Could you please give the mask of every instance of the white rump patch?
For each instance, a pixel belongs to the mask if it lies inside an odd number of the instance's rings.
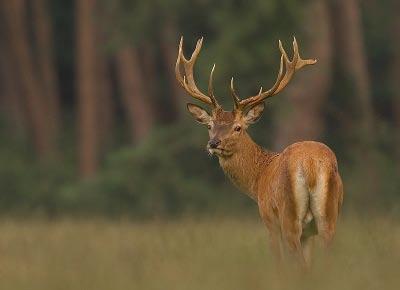
[[[300,166],[296,172],[294,184],[294,195],[296,206],[297,213],[298,219],[304,224],[308,219],[307,223],[311,221],[313,216],[309,216],[309,196],[310,196],[305,176],[301,167]]]
[[[313,191],[311,192],[310,197],[311,198],[310,203],[311,210],[315,218],[318,219],[319,217],[323,217],[325,216],[325,212],[327,195],[327,181],[324,175],[319,175],[316,182],[316,185]]]

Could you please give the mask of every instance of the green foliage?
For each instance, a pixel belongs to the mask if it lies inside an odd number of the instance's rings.
[[[129,147],[111,154],[105,163],[104,168],[95,179],[64,189],[62,193],[64,200],[63,204],[69,204],[70,209],[82,207],[82,198],[87,208],[113,215],[126,214],[136,216],[153,216],[176,215],[190,212],[195,213],[225,209],[240,209],[249,205],[249,201],[237,193],[225,180],[215,161],[207,157],[207,153],[198,145],[205,143],[206,137],[199,134],[189,126],[178,125],[166,128],[161,128],[139,146],[135,148]]]
[[[2,142],[0,150],[0,205],[2,213],[25,214],[36,213],[50,215],[70,214],[85,215],[103,215],[114,216],[127,215],[137,217],[174,216],[186,214],[238,211],[242,212],[251,207],[252,201],[238,192],[225,178],[216,160],[207,156],[204,147],[207,139],[205,131],[190,122],[184,122],[188,125],[181,124],[160,128],[139,146],[124,148],[111,153],[104,162],[103,168],[93,179],[81,181],[74,176],[75,172],[71,158],[41,167],[31,158],[32,153],[23,148],[17,147],[15,142]]]
[[[72,157],[46,166],[38,166],[28,149],[18,145],[21,141],[3,138],[0,147],[0,209],[3,214],[29,215],[35,213],[50,215],[84,215],[129,216],[139,218],[223,213],[242,214],[254,209],[255,205],[250,199],[235,189],[223,174],[216,159],[208,156],[205,147],[207,135],[204,129],[185,119],[185,122],[167,127],[161,127],[156,131],[139,146],[123,148],[110,153],[104,162],[102,169],[93,179],[82,181],[76,178]],[[382,191],[372,203],[355,192],[363,192],[365,185],[360,165],[350,158],[339,154],[340,169],[344,180],[346,196],[345,210],[351,210],[370,205],[377,210],[382,209],[396,211],[399,207],[392,201],[397,199],[399,181],[396,177],[395,163],[384,154],[377,154],[380,176],[379,187]]]
[[[22,141],[9,138],[2,134],[0,145],[0,186],[1,190],[0,199],[0,208],[2,214],[10,213],[18,213],[22,214],[36,212],[41,213],[54,214],[57,208],[59,195],[57,194],[62,187],[73,180],[72,171],[70,163],[63,161],[52,164],[40,165],[36,162],[31,147],[21,145]]]

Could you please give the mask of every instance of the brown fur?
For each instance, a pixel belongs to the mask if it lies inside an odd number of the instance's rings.
[[[246,117],[242,112],[227,112],[220,110],[215,110],[203,123],[208,124],[209,128],[210,139],[218,138],[221,142],[217,149],[209,149],[218,156],[220,165],[225,173],[237,187],[258,203],[260,214],[271,236],[271,246],[276,255],[280,259],[280,243],[283,242],[284,246],[297,257],[302,264],[307,265],[310,260],[310,250],[312,238],[316,234],[321,237],[327,247],[334,237],[337,219],[343,198],[343,188],[335,155],[327,146],[319,142],[307,141],[292,144],[280,153],[267,151],[255,143],[247,133],[246,129],[248,125]],[[233,129],[240,125],[242,129],[239,133]]]
[[[247,134],[243,134],[238,151],[231,157],[225,158],[220,155],[219,160],[224,171],[240,189],[244,191],[258,203],[260,214],[272,237],[273,244],[282,237],[288,249],[298,257],[302,263],[307,263],[310,258],[305,256],[303,243],[310,237],[303,234],[307,226],[312,226],[311,221],[303,223],[304,216],[298,216],[298,204],[304,202],[296,197],[294,192],[299,178],[296,173],[301,170],[304,174],[304,180],[307,191],[308,199],[311,192],[316,189],[317,181],[320,176],[326,176],[328,180],[321,194],[325,197],[325,205],[321,205],[325,212],[313,212],[306,201],[306,214],[310,211],[317,228],[309,235],[316,233],[322,238],[328,247],[335,233],[336,222],[343,197],[342,181],[338,172],[336,157],[333,152],[324,144],[310,141],[296,143],[288,147],[280,154],[265,151],[255,144]],[[272,245],[276,252],[278,245]]]

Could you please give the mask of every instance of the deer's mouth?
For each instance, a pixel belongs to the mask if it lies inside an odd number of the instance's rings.
[[[211,155],[222,155],[222,154],[224,150],[221,148],[208,148],[208,153]]]
[[[210,155],[215,155],[219,157],[226,156],[227,156],[231,155],[229,151],[221,147],[214,148],[210,148],[208,145],[207,150]]]

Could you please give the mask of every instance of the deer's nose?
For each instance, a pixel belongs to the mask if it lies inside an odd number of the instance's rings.
[[[213,139],[209,140],[208,144],[210,148],[214,149],[218,147],[218,146],[221,142],[221,140],[217,139]]]

